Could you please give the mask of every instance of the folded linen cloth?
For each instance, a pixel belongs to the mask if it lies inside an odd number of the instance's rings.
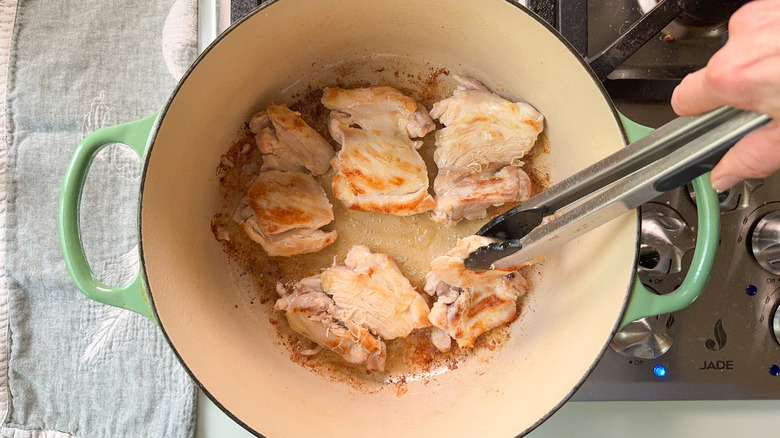
[[[196,390],[154,323],[139,315],[88,300],[73,285],[65,268],[56,232],[57,200],[66,165],[83,136],[101,127],[145,117],[162,107],[178,79],[194,59],[196,50],[197,0],[137,0],[132,2],[4,0],[0,6],[0,199],[0,410],[5,417],[0,433],[3,437],[186,437],[194,435]],[[100,152],[93,163],[81,203],[82,239],[92,268],[103,282],[116,286],[127,282],[138,268],[136,218],[141,168],[137,157],[127,147],[112,145]]]

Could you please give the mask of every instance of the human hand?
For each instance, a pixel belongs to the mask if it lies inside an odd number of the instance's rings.
[[[729,22],[729,38],[726,44],[712,56],[706,67],[685,77],[674,91],[671,101],[672,107],[680,116],[698,114],[724,105],[760,112],[772,117],[772,121],[747,135],[728,151],[711,172],[711,184],[717,190],[725,190],[743,179],[765,177],[780,169],[780,0],[755,0],[743,6],[733,14]]]

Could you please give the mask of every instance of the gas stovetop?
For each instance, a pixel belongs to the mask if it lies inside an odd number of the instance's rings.
[[[721,194],[721,237],[711,276],[700,298],[687,308],[680,311],[643,320],[632,327],[634,356],[625,356],[609,348],[591,375],[574,396],[573,400],[671,400],[780,399],[780,314],[776,311],[780,302],[780,272],[770,248],[778,243],[780,218],[780,177],[774,176],[763,180],[749,180]],[[680,285],[690,263],[697,223],[695,201],[688,188],[680,188],[642,207],[642,245],[640,251],[640,280],[652,290],[661,294],[670,292]]]
[[[700,298],[685,310],[637,321],[625,337],[633,341],[608,349],[588,379],[575,394],[572,400],[689,400],[780,399],[780,288],[780,182],[780,174],[765,179],[747,181],[720,195],[722,231],[712,275]],[[638,122],[655,128],[675,117],[668,100],[674,87],[684,75],[701,68],[727,39],[727,17],[744,1],[711,1],[698,8],[693,0],[527,0],[523,3],[557,28],[590,63],[603,82],[620,112]],[[695,197],[686,186],[642,206],[642,240],[639,275],[644,284],[660,295],[674,290],[681,283],[692,257],[697,225]],[[219,0],[222,27],[242,17],[260,4],[261,0]]]

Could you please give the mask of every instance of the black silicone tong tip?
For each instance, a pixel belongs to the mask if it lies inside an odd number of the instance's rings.
[[[494,218],[481,228],[476,234],[487,237],[491,237],[503,240],[515,240],[520,239],[542,223],[543,217],[546,215],[544,207],[538,207],[524,210],[522,205],[510,210]]]
[[[463,261],[466,268],[472,271],[484,271],[493,269],[493,263],[497,260],[517,252],[522,248],[522,244],[518,241],[505,241],[501,242],[495,242],[479,248],[473,252]]]

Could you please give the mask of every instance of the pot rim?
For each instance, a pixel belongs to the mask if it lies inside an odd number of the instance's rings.
[[[241,420],[216,399],[187,365],[169,336],[160,318],[145,269],[144,245],[142,220],[143,212],[143,203],[149,159],[153,151],[158,131],[172,103],[189,76],[205,57],[229,34],[241,25],[280,0],[268,0],[235,22],[215,38],[187,69],[168,98],[155,123],[148,140],[146,154],[143,160],[138,208],[137,222],[139,241],[139,264],[144,289],[153,315],[163,335],[182,367],[201,391],[224,413],[232,420],[257,437],[265,438],[265,436]],[[636,208],[636,239],[634,259],[630,276],[627,280],[626,291],[621,308],[616,317],[609,335],[601,349],[578,382],[572,388],[570,392],[538,420],[516,435],[518,437],[525,436],[547,420],[563,406],[585,382],[601,359],[617,331],[631,294],[634,279],[637,275],[638,259],[641,235],[641,212]],[[590,76],[601,95],[606,101],[624,140],[624,144],[628,144],[627,135],[616,108],[605,88],[587,62],[577,51],[557,30],[526,7],[512,0],[503,0],[524,12],[555,36],[583,67]]]

